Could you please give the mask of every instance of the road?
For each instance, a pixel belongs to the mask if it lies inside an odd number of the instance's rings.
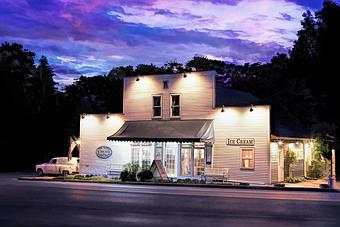
[[[233,189],[184,187],[162,186],[118,185],[86,183],[42,182],[30,181],[20,181],[16,179],[23,174],[14,173],[10,174],[0,174],[0,226],[95,226],[211,226],[215,227],[224,226],[340,226],[340,193],[324,192],[301,192],[262,190]]]

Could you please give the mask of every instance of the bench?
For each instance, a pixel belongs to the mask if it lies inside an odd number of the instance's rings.
[[[107,175],[116,176],[120,176],[120,174],[123,169],[123,165],[119,164],[110,164],[106,166],[106,171]]]
[[[213,182],[214,178],[216,180],[222,180],[223,184],[224,183],[226,179],[227,182],[229,178],[229,168],[206,168],[203,174],[205,182],[207,182],[207,178],[211,177]]]

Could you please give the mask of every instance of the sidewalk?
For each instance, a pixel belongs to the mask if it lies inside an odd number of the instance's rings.
[[[326,184],[328,183],[328,179],[325,177],[326,178],[315,180],[306,180],[302,182],[296,183],[285,183],[286,188],[287,187],[302,188],[320,188],[320,184]],[[340,190],[340,183],[339,181],[335,181],[335,184],[334,189]]]
[[[293,184],[285,183],[285,187],[274,187],[274,185],[251,185],[253,184],[245,185],[218,184],[192,184],[170,183],[165,183],[143,182],[117,182],[119,181],[111,182],[107,182],[92,180],[94,181],[86,180],[75,180],[65,179],[47,176],[39,177],[34,176],[30,177],[26,176],[27,177],[19,177],[18,180],[35,181],[51,181],[81,183],[104,183],[132,185],[142,185],[165,186],[188,187],[215,188],[223,188],[246,189],[274,190],[293,191],[304,191],[327,192],[340,192],[340,182],[337,181],[336,188],[332,189],[324,188],[320,188],[320,184],[323,184],[327,182],[326,179],[318,180],[310,180],[303,182]]]

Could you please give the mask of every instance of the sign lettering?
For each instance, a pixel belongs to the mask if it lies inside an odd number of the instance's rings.
[[[97,157],[98,157],[102,159],[106,159],[110,157],[111,157],[112,153],[112,151],[110,147],[106,146],[101,146],[96,149],[96,153]]]
[[[255,144],[255,139],[253,138],[226,138],[226,145],[229,146],[254,146]]]

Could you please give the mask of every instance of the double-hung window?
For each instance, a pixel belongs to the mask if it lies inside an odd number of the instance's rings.
[[[171,117],[180,117],[180,95],[171,95]]]
[[[155,95],[157,96],[153,96],[153,117],[156,118],[160,118],[162,116],[161,103],[162,103],[161,96],[159,95]]]

